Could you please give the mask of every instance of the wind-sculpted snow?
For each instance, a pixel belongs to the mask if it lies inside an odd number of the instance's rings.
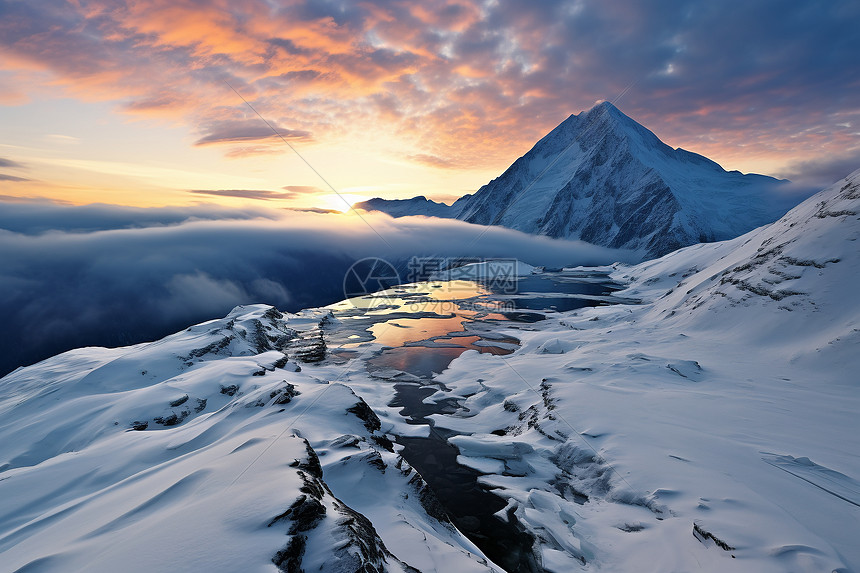
[[[856,172],[844,180],[810,198],[773,224],[728,242],[715,245],[699,245],[678,251],[660,260],[640,265],[625,275],[628,280],[635,278],[635,295],[639,296],[652,288],[660,289],[674,278],[682,279],[653,306],[652,314],[681,328],[691,323],[709,327],[715,332],[735,330],[737,323],[745,326],[738,334],[758,344],[794,349],[793,360],[857,343],[860,339],[860,322],[857,318],[855,301],[860,271],[858,242],[860,232],[860,173]],[[746,317],[755,312],[767,312],[761,319],[749,322]]]
[[[515,162],[506,171],[473,194],[465,196],[448,208],[419,198],[395,201],[375,199],[358,205],[366,209],[384,211],[396,217],[408,214],[451,217],[482,225],[499,225],[530,233],[559,238],[572,238],[607,247],[631,249],[650,259],[694,243],[730,239],[778,218],[796,203],[790,196],[783,195],[787,182],[760,175],[727,172],[708,158],[680,149],[673,149],[606,101],[587,112],[570,116]]]
[[[855,539],[860,516],[857,503],[860,389],[857,385],[860,308],[856,296],[860,264],[860,171],[808,200],[775,223],[728,242],[693,246],[636,267],[617,266],[613,276],[630,284],[619,296],[640,299],[642,304],[609,306],[556,314],[525,329],[500,331],[520,338],[523,349],[501,360],[471,352],[463,354],[437,379],[450,391],[437,393],[437,399],[461,396],[464,409],[455,415],[433,417],[437,426],[475,433],[461,441],[464,463],[486,473],[482,480],[509,501],[508,509],[541,539],[544,566],[554,571],[575,570],[575,558],[585,558],[591,568],[612,571],[670,570],[774,572],[797,571],[849,572],[860,568],[860,554]],[[513,444],[523,454],[510,463]]]
[[[124,348],[74,350],[0,379],[0,562],[4,571],[273,571],[321,570],[326,571],[416,571],[408,562],[425,567],[444,546],[443,570],[487,571],[479,551],[449,524],[427,515],[421,500],[427,497],[423,481],[392,449],[383,432],[390,429],[391,423],[368,424],[368,406],[348,387],[316,371],[311,375],[281,351],[303,332],[316,328],[328,313],[319,310],[286,316],[264,305],[237,308],[225,318],[195,326],[157,342]]]

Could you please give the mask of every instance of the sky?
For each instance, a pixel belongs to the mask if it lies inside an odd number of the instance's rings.
[[[137,207],[215,205],[231,208],[266,207],[345,209],[334,190],[351,201],[376,196],[399,198],[421,195],[448,202],[489,182],[564,118],[608,99],[671,145],[704,154],[729,169],[768,174],[823,186],[860,167],[860,8],[857,0],[783,1],[578,0],[562,2],[485,0],[367,1],[225,0],[0,0],[0,201],[45,200],[75,204],[102,203]]]

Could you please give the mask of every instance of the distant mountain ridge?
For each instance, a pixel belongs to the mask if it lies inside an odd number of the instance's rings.
[[[464,196],[449,207],[420,197],[404,200],[371,199],[355,207],[386,212],[393,216],[418,215],[455,218],[476,224],[501,226],[556,238],[578,239],[601,246],[636,250],[651,259],[690,244],[729,239],[776,220],[798,202],[781,195],[778,189],[788,182],[767,176],[726,171],[711,159],[682,149],[673,149],[607,101],[586,112],[568,117],[500,175],[471,195]]]
[[[380,211],[385,212],[394,217],[408,216],[417,214],[445,218],[452,218],[451,211],[452,206],[430,200],[423,196],[418,196],[408,199],[400,199],[390,200],[379,198],[375,198],[356,204],[356,207],[369,211]]]

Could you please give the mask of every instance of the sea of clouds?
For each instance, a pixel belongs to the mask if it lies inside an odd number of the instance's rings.
[[[116,346],[156,339],[200,321],[223,316],[237,304],[268,303],[286,311],[329,304],[343,299],[343,276],[354,262],[365,257],[381,257],[402,270],[411,257],[511,257],[536,265],[554,266],[607,264],[617,260],[632,260],[632,254],[578,242],[537,237],[498,227],[487,228],[453,220],[412,217],[394,219],[376,212],[357,216],[270,209],[234,209],[212,206],[146,209],[103,205],[71,206],[48,202],[0,202],[0,345],[0,375],[74,347],[97,345]]]

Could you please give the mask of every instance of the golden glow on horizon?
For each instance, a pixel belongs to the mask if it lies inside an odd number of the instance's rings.
[[[0,140],[0,157],[16,164],[0,170],[0,174],[20,179],[0,179],[0,195],[35,200],[45,199],[74,204],[104,203],[141,207],[186,206],[203,203],[232,207],[293,208],[315,208],[348,212],[353,203],[374,197],[405,198],[423,194],[431,198],[441,190],[450,194],[471,192],[497,174],[498,168],[451,170],[403,160],[403,150],[415,150],[408,140],[385,132],[365,133],[359,142],[349,136],[323,141],[293,142],[295,148],[314,170],[280,141],[266,142],[265,151],[234,156],[224,150],[247,148],[243,143],[205,146],[189,145],[188,129],[155,121],[131,120],[107,103],[88,103],[70,99],[57,100],[49,98],[14,107],[0,107],[0,122],[10,141]],[[45,117],[46,126],[33,125],[27,118],[37,114]],[[348,205],[328,188],[327,182],[347,197]]]
[[[333,194],[321,195],[314,198],[317,202],[317,207],[321,209],[333,210],[345,213],[351,210],[354,204],[369,199],[370,197],[352,194],[342,194]]]

